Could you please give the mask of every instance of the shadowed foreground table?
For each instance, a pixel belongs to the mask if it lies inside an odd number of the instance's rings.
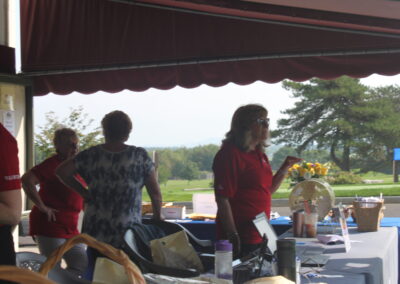
[[[377,283],[382,284],[394,284],[398,282],[399,261],[398,263],[399,248],[400,218],[383,218],[381,222],[381,227],[378,232],[359,233],[356,228],[357,224],[349,220],[347,223],[351,234],[352,248],[348,253],[343,253],[344,245],[327,246],[327,252],[334,249],[328,262],[322,271],[326,277],[322,278],[316,278],[308,280],[304,278],[302,282],[307,283],[323,282],[328,283],[349,283],[353,284],[364,283],[373,284]],[[210,221],[174,220],[185,227],[200,239],[206,239],[215,240],[215,221]],[[291,220],[287,217],[280,217],[270,221],[278,236],[282,234],[291,228]]]

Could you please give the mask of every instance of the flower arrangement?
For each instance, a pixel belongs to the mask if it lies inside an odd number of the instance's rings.
[[[319,163],[316,163],[304,162],[302,163],[293,165],[288,171],[288,178],[290,178],[292,182],[292,184],[295,184],[302,181],[313,178],[321,178],[327,175],[329,167],[325,164],[323,165]]]

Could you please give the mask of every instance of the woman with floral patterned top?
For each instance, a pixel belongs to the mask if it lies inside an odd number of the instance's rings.
[[[153,208],[153,218],[160,219],[161,201],[162,201],[160,189],[157,181],[153,163],[145,149],[125,144],[132,129],[131,119],[122,111],[113,111],[105,116],[101,122],[106,143],[94,146],[81,152],[76,156],[60,165],[56,171],[57,176],[68,186],[77,191],[84,199],[86,204],[82,232],[90,235],[98,240],[109,244],[117,248],[121,248],[123,243],[123,236],[126,230],[134,223],[141,223],[141,217],[142,187],[145,186],[150,196]],[[88,186],[88,190],[82,186],[74,177],[77,173],[85,180]]]

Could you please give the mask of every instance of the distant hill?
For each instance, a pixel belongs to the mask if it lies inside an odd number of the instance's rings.
[[[163,147],[154,147],[148,146],[150,147],[146,147],[145,146],[146,150],[151,151],[161,149],[177,149],[185,147],[186,148],[192,148],[200,146],[210,145],[211,144],[220,146],[222,140],[221,138],[218,142],[218,138],[214,138],[216,139],[210,139],[204,140],[201,142],[179,146]],[[285,145],[272,145],[268,147],[267,146],[266,153],[270,160],[271,160],[275,152],[277,152],[280,148],[284,146]]]
[[[210,138],[199,141],[182,143],[181,145],[173,146],[160,147],[148,146],[144,146],[147,150],[164,149],[168,148],[169,149],[176,149],[185,147],[186,148],[191,148],[199,146],[208,145],[212,144],[215,145],[221,145],[221,142],[223,138],[219,138],[215,137],[214,138]]]

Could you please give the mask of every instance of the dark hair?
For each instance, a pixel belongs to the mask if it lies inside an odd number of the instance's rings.
[[[249,104],[240,107],[236,110],[232,118],[230,132],[226,133],[226,137],[222,142],[228,142],[232,143],[242,150],[247,151],[249,150],[249,146],[251,142],[252,137],[251,130],[251,125],[259,118],[268,114],[267,109],[261,105],[257,104]],[[255,147],[259,150],[263,150],[267,146],[264,142]]]
[[[69,128],[58,128],[54,133],[54,135],[53,142],[56,147],[61,141],[62,140],[67,137],[74,137],[78,138],[78,136],[76,132],[73,129]]]
[[[114,111],[105,115],[101,122],[104,136],[105,136],[106,140],[117,141],[125,141],[127,140],[132,129],[132,124],[131,120],[127,114],[121,111]]]

